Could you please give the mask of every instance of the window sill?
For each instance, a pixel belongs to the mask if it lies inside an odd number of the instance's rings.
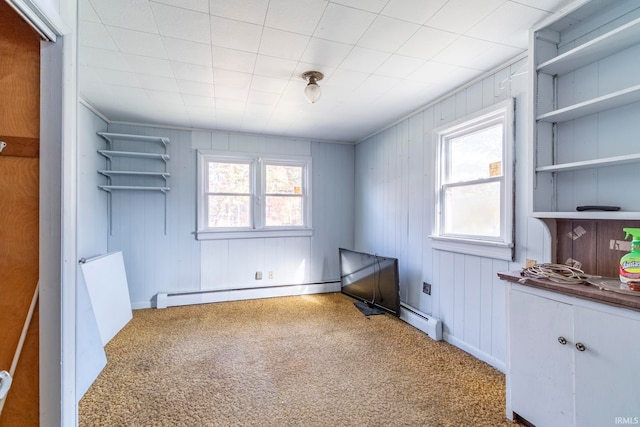
[[[309,228],[305,228],[301,229],[285,229],[263,230],[221,231],[201,230],[196,232],[196,240],[216,240],[239,239],[271,238],[292,237],[310,237],[313,233],[313,229]]]
[[[454,238],[432,235],[431,234],[432,246],[435,249],[484,257],[509,261],[513,261],[513,244],[507,244],[499,242],[492,242],[458,238]]]

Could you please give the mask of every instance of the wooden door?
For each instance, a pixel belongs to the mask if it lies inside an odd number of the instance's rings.
[[[0,369],[9,371],[38,280],[39,222],[39,97],[40,41],[38,35],[4,2],[0,2],[0,96],[0,139],[8,144],[0,154]],[[38,316],[37,310],[29,325],[22,354],[14,374],[13,384],[6,399],[0,419],[0,426],[37,426],[39,421]]]

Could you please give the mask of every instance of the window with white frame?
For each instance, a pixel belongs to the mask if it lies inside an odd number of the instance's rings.
[[[231,238],[297,236],[311,235],[310,192],[310,180],[311,158],[299,156],[267,156],[238,153],[198,151],[198,230],[197,235],[199,239],[224,239]]]
[[[436,208],[433,235],[433,248],[509,260],[513,260],[513,163],[514,105],[511,99],[435,130],[434,137],[436,148],[435,204]]]

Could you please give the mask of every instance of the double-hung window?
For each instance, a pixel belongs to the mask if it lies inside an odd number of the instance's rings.
[[[435,130],[434,135],[436,146],[435,213],[434,229],[432,235],[434,248],[509,260],[513,258],[513,102],[509,100]]]
[[[278,156],[206,151],[198,151],[198,239],[214,239],[301,236],[311,235],[311,204],[310,189],[311,159],[303,156]]]

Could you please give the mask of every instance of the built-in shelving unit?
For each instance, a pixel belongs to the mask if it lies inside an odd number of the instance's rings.
[[[630,195],[629,183],[640,163],[640,40],[640,4],[635,0],[621,0],[614,3],[599,1],[578,0],[532,30],[530,50],[530,68],[533,90],[531,116],[531,149],[532,167],[531,216],[543,218],[627,219],[640,219],[640,199]],[[599,211],[577,212],[576,208],[581,205],[620,206],[620,211]]]
[[[170,189],[168,182],[170,174],[167,170],[167,164],[170,158],[166,151],[170,142],[169,138],[163,137],[102,132],[97,132],[107,143],[107,149],[101,149],[97,152],[107,159],[106,169],[96,171],[107,178],[107,184],[97,186],[110,194],[108,199],[110,223],[111,219],[112,204],[111,195],[113,191],[132,191],[159,192],[166,194]],[[165,233],[166,231],[166,196],[165,198]],[[132,145],[139,149],[132,150]]]

